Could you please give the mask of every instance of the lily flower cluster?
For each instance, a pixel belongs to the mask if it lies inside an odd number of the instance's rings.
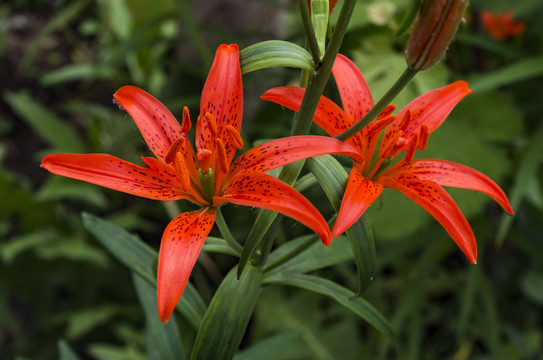
[[[441,223],[470,261],[476,262],[476,245],[473,233],[464,216],[442,186],[450,186],[472,189],[486,194],[495,200],[509,213],[513,212],[503,191],[485,175],[462,165],[440,160],[413,160],[413,154],[426,146],[428,135],[437,129],[457,103],[470,92],[465,82],[458,82],[425,94],[414,100],[395,116],[393,104],[389,106],[363,130],[345,142],[326,136],[295,136],[269,141],[246,151],[234,160],[236,151],[243,147],[240,131],[242,122],[243,96],[238,45],[220,45],[202,92],[194,144],[188,139],[191,122],[188,108],[184,107],[181,125],[165,106],[151,95],[134,86],[124,86],[114,94],[115,101],[130,114],[155,157],[142,157],[145,168],[106,154],[50,154],[43,159],[41,166],[51,172],[138,196],[162,201],[187,200],[198,205],[201,209],[180,214],[167,225],[161,241],[157,274],[158,310],[160,320],[167,322],[185,288],[200,251],[215,221],[218,208],[226,203],[269,209],[293,218],[316,232],[326,246],[353,224],[378,197],[385,186],[400,191],[425,209]],[[302,195],[289,185],[265,172],[299,160],[325,154],[339,154],[349,156],[353,162],[342,205],[332,232],[319,211]],[[349,59],[339,54],[333,69],[345,111],[323,96],[313,120],[330,135],[335,136],[347,129],[371,109],[373,100],[363,76]],[[305,89],[294,87],[269,89],[262,97],[294,110],[299,110]],[[392,160],[405,150],[405,157],[394,164]]]

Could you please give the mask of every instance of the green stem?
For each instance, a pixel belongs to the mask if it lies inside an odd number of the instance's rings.
[[[311,18],[307,1],[303,0],[298,0],[299,7],[306,35],[307,42],[309,46],[311,54],[313,58],[314,63],[317,64],[320,60],[320,52],[315,34],[314,29]]]
[[[322,61],[315,70],[314,74],[310,74],[309,84],[304,95],[299,113],[295,119],[291,131],[291,135],[304,135],[309,133],[313,118],[320,99],[331,72],[333,64],[338,53],[354,8],[356,0],[344,0],[335,29],[330,40]],[[278,214],[265,210],[260,210],[259,214],[248,237],[248,241],[255,244],[259,243],[269,229]],[[302,169],[304,160],[286,165],[282,169],[279,179],[290,185],[294,184]],[[241,258],[246,260],[240,262],[238,269],[238,277],[240,276],[247,261],[253,251],[252,249],[246,250],[244,256],[243,252]],[[262,254],[261,258],[266,259],[268,254]]]
[[[216,223],[219,230],[222,236],[229,246],[236,252],[238,256],[240,255],[242,250],[242,246],[237,242],[231,233],[219,208],[217,208]]]
[[[356,0],[345,0],[343,5],[334,31],[328,45],[320,66],[315,72],[315,76],[311,79],[303,98],[297,121],[293,125],[291,135],[303,135],[308,134],[311,126],[313,117],[322,94],[329,77],[336,57],[342,42],[356,2]]]
[[[414,77],[418,71],[407,67],[400,77],[396,82],[370,111],[356,123],[344,132],[334,138],[344,141],[350,138],[360,131],[379,115],[379,114],[398,94],[409,82]]]

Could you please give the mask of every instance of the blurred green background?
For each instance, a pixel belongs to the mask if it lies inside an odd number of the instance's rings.
[[[141,87],[162,101],[178,116],[185,105],[197,114],[200,93],[217,46],[221,43],[238,43],[241,49],[260,40],[283,39],[303,45],[304,35],[295,0],[196,1],[180,0],[14,0],[0,5],[0,359],[56,359],[72,350],[82,359],[146,359],[143,316],[129,272],[82,226],[81,212],[92,213],[133,232],[157,250],[168,216],[163,204],[53,175],[39,168],[41,157],[52,152],[109,153],[141,165],[140,156],[149,154],[131,118],[112,103],[112,94],[126,83]],[[241,348],[246,348],[274,334],[291,334],[273,359],[543,359],[543,199],[542,194],[543,114],[543,3],[538,0],[505,1],[473,0],[455,41],[440,64],[416,77],[394,102],[400,107],[424,92],[459,79],[467,80],[475,92],[459,104],[444,125],[431,136],[424,155],[463,163],[488,175],[506,191],[516,213],[511,219],[483,195],[468,191],[450,191],[472,226],[478,241],[479,265],[470,265],[436,221],[404,196],[388,191],[368,212],[376,237],[378,272],[364,297],[386,316],[399,336],[396,345],[350,312],[314,293],[271,287],[264,288]],[[353,59],[364,73],[376,100],[388,89],[405,68],[403,52],[407,36],[393,37],[408,2],[403,0],[359,0],[341,51]],[[297,83],[300,71],[292,69],[268,69],[244,75],[245,110],[243,136],[246,143],[289,135],[292,112],[258,99],[264,91],[274,86]],[[192,281],[206,302],[210,300],[222,277],[236,262],[237,258],[209,253],[195,268]],[[483,9],[499,12],[509,9],[526,25],[523,34],[500,41],[492,39],[482,26],[479,15]],[[254,221],[254,210],[230,205],[224,215],[236,238],[244,239]],[[350,288],[356,288],[356,271],[352,260],[317,273]],[[313,188],[305,193],[327,218],[333,213],[320,188]],[[306,230],[287,219],[277,236],[280,243]],[[196,331],[180,316],[177,321],[188,352]],[[339,102],[332,80],[325,93]]]

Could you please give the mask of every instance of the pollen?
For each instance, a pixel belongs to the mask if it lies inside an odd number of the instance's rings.
[[[181,183],[183,187],[183,190],[188,191],[190,188],[190,176],[186,167],[182,154],[178,152],[175,157],[175,159],[174,166],[179,177]]]
[[[419,150],[422,151],[426,148],[428,142],[429,132],[428,125],[426,124],[422,124],[419,135]]]
[[[386,106],[377,117],[377,120],[381,120],[387,118],[396,108],[397,107],[393,104],[390,104]]]
[[[214,117],[213,116],[210,112],[206,112],[205,114],[205,118],[209,129],[212,134],[212,136],[217,136],[218,132],[218,127]]]
[[[233,126],[227,124],[226,129],[226,130],[229,136],[230,140],[234,145],[237,149],[241,149],[243,146],[243,141],[239,133]]]
[[[191,126],[190,113],[188,107],[185,106],[183,109],[183,113],[182,126],[182,132],[186,133],[190,130]]]
[[[416,133],[410,140],[408,144],[406,149],[405,162],[411,162],[416,151],[419,142],[418,137],[418,133]]]
[[[175,159],[177,153],[181,152],[184,146],[184,143],[185,139],[183,136],[179,136],[174,142],[171,146],[165,158],[166,163],[169,164],[173,163]]]
[[[217,152],[217,159],[222,172],[226,174],[228,171],[229,166],[227,159],[226,150],[223,141],[220,139],[216,139],[215,141]]]

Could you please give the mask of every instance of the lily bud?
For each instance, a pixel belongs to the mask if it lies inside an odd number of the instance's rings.
[[[413,23],[405,54],[407,63],[410,68],[414,70],[424,70],[429,68],[439,61],[449,46],[456,33],[468,2],[467,0],[422,0],[415,19]]]

